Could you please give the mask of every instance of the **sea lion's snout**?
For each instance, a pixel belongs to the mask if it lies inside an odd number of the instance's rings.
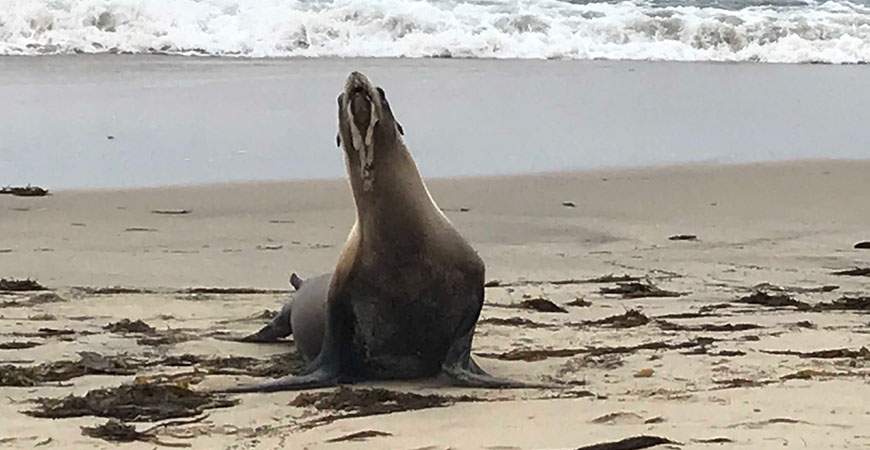
[[[349,74],[339,101],[339,107],[344,109],[340,113],[340,127],[346,127],[345,133],[350,134],[350,140],[346,143],[345,150],[357,150],[365,188],[370,190],[373,179],[374,159],[374,140],[375,128],[381,117],[381,99],[379,93],[372,85],[366,76],[359,72],[354,71]],[[341,129],[337,141],[342,142]],[[342,115],[346,120],[342,124]]]

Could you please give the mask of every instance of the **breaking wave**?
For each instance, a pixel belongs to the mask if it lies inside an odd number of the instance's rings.
[[[812,2],[789,0],[762,2],[715,1],[704,3],[659,1],[606,3],[571,0],[503,1],[405,0],[0,0],[0,55],[27,55],[89,53],[114,53],[204,55],[251,57],[433,57],[597,59],[633,60],[864,63],[870,62],[870,6],[844,1]]]

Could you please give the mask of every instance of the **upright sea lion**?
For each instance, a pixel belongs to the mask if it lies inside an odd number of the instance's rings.
[[[331,279],[327,295],[325,333],[318,357],[298,376],[291,376],[262,384],[228,388],[226,392],[264,392],[324,387],[347,381],[370,379],[413,379],[444,375],[456,385],[492,388],[531,387],[535,386],[489,375],[476,364],[470,354],[474,330],[484,301],[485,266],[482,260],[436,205],[425,185],[403,139],[403,131],[393,115],[383,89],[374,87],[362,73],[351,72],[338,99],[338,144],[343,148],[347,171],[356,207],[356,220],[342,251]]]

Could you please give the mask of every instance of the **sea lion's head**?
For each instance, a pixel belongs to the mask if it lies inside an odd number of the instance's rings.
[[[363,190],[370,190],[374,181],[374,170],[376,162],[376,148],[393,148],[395,143],[403,133],[401,126],[394,117],[383,89],[373,86],[366,76],[359,72],[353,71],[347,78],[344,89],[337,99],[339,124],[336,144],[344,149],[350,163],[357,163],[363,180]]]

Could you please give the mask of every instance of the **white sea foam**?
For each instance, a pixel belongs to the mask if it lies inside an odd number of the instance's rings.
[[[0,0],[0,54],[22,55],[111,52],[228,55],[247,57],[437,57],[607,59],[657,60],[863,63],[870,62],[870,7],[842,1],[790,6],[756,6],[739,9],[691,6],[658,6],[637,2],[577,4],[559,0],[474,1],[440,0],[337,0]]]

